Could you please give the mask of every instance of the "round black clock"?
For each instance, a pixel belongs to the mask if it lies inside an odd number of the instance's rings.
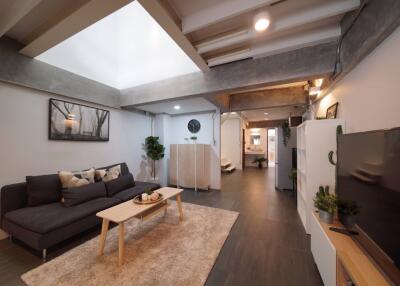
[[[199,121],[195,119],[193,119],[189,121],[188,125],[188,129],[190,132],[194,134],[199,132],[199,131],[201,127],[201,125]]]

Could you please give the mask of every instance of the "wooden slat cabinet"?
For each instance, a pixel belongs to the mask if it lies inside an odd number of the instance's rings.
[[[188,188],[209,189],[210,185],[210,145],[204,144],[170,144],[170,164],[169,169],[170,173],[169,177],[171,185]]]

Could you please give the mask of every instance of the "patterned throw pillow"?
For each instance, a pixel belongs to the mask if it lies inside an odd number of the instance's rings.
[[[95,171],[97,181],[98,180],[102,180],[100,181],[107,182],[113,180],[117,178],[121,175],[121,165],[117,165],[108,169],[99,169]]]
[[[62,184],[62,188],[69,188],[78,187],[89,184],[90,183],[94,183],[95,174],[95,170],[96,169],[92,168],[91,169],[84,171],[76,172],[64,171],[60,171],[59,173],[59,177]]]

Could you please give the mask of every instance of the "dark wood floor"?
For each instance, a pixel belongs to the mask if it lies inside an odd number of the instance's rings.
[[[276,191],[274,187],[274,169],[262,170],[249,168],[242,172],[238,171],[228,175],[223,175],[222,184],[222,191],[199,192],[185,191],[183,195],[183,201],[236,211],[241,214],[233,227],[208,278],[206,285],[244,285],[249,286],[270,285],[274,286],[285,285],[323,285],[310,251],[310,241],[303,228],[296,210],[296,203],[290,192]],[[25,285],[20,279],[20,275],[41,264],[39,254],[25,248],[18,242],[11,243],[4,239],[0,244],[0,285]],[[72,239],[49,251],[50,260],[79,244],[99,234],[98,228],[76,238]]]

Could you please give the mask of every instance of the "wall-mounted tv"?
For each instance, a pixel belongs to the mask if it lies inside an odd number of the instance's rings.
[[[400,128],[366,132],[341,135],[338,138],[338,199],[356,203],[361,208],[354,225],[350,228],[359,234],[352,236],[374,260],[388,278],[392,280],[395,285],[400,285]]]

